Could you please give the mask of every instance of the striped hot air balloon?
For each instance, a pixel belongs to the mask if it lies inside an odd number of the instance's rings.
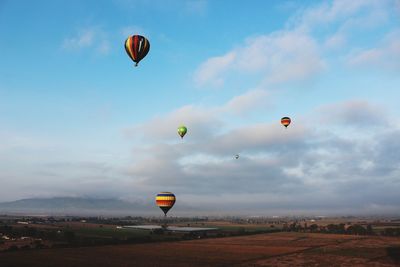
[[[291,121],[292,120],[288,117],[283,117],[281,120],[281,124],[286,127],[290,125]]]
[[[176,198],[174,194],[170,192],[161,192],[157,194],[156,199],[156,203],[158,207],[160,207],[166,216],[167,213],[173,206],[175,204]]]
[[[149,51],[150,47],[150,44],[148,40],[144,37],[140,35],[135,35],[128,37],[125,42],[125,49],[129,57],[136,63],[135,66],[137,66],[140,61],[146,56]]]

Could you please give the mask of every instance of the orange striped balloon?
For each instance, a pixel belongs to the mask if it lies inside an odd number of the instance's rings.
[[[283,117],[281,120],[281,124],[286,127],[290,125],[291,121],[292,120],[288,117]]]
[[[156,198],[156,202],[157,206],[161,208],[166,216],[167,213],[173,206],[175,204],[176,198],[174,194],[170,192],[161,192],[157,194]]]

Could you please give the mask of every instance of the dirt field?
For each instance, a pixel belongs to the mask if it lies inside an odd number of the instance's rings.
[[[174,266],[178,267],[197,266],[239,266],[243,267],[254,266],[400,266],[400,238],[363,237],[344,235],[285,233],[276,233],[248,236],[175,242],[168,242],[146,244],[60,249],[50,249],[21,251],[0,253],[0,262],[2,267],[47,266],[69,267],[80,266],[94,266],[98,267],[109,266]]]

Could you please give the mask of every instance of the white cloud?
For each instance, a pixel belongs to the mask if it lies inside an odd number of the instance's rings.
[[[229,73],[261,73],[266,83],[277,83],[295,80],[302,80],[323,69],[325,65],[319,54],[318,47],[315,41],[307,33],[296,31],[282,31],[249,39],[240,48],[236,48],[222,56],[210,58],[206,61],[197,69],[194,79],[196,83],[201,86],[207,85],[218,86],[222,86],[226,78]]]
[[[105,32],[98,27],[88,27],[90,28],[85,28],[78,31],[76,35],[71,37],[65,38],[61,47],[66,50],[76,51],[89,48],[94,48],[98,53],[103,54],[108,54],[110,50],[110,43]]]
[[[289,20],[288,27],[295,27],[307,31],[315,29],[327,24],[331,24],[340,21],[345,22],[352,19],[360,14],[365,10],[368,10],[370,16],[360,15],[365,18],[366,18],[370,21],[377,18],[376,14],[380,13],[384,9],[386,9],[392,5],[392,0],[385,1],[375,0],[356,0],[352,1],[342,0],[335,0],[333,1],[328,1],[316,6],[303,10]],[[367,20],[363,20],[364,24]]]
[[[392,8],[393,4],[393,0],[387,0],[383,1],[355,1],[352,8],[347,9],[347,1],[337,1],[341,4],[335,4],[338,2],[332,2],[332,5],[325,4],[326,12],[335,14],[327,22],[323,17],[321,21],[315,18],[308,18],[305,14],[304,28],[308,28],[310,30],[327,29],[327,36],[324,36],[324,47],[328,49],[337,49],[342,48],[348,50],[350,49],[344,45],[351,45],[354,41],[356,44],[360,37],[365,34],[386,25],[391,19],[397,17],[393,13]],[[329,33],[333,29],[338,29],[333,33]],[[334,6],[338,6],[335,9]]]
[[[126,38],[129,36],[137,34],[147,36],[149,37],[148,33],[141,27],[136,25],[129,25],[124,27],[120,30],[121,34],[124,37],[122,38]]]
[[[362,66],[379,68],[380,67],[384,67],[396,69],[400,69],[400,30],[395,30],[395,31],[388,33],[385,37],[380,46],[375,47],[361,50],[350,54],[347,59],[347,63],[351,66]]]
[[[300,164],[297,166],[288,168],[284,168],[282,169],[285,174],[289,176],[293,176],[301,178],[306,178],[304,173],[302,164]]]
[[[348,62],[351,65],[362,65],[371,63],[375,63],[379,62],[382,58],[384,54],[382,50],[375,48],[371,48],[373,49],[369,49],[361,51],[349,57]]]
[[[102,54],[108,54],[110,50],[110,45],[108,41],[105,40],[101,42],[97,48],[97,51]]]
[[[176,130],[182,124],[186,126],[190,135],[190,139],[202,138],[209,135],[214,129],[219,127],[222,123],[216,115],[216,110],[212,108],[208,108],[191,105],[186,105],[164,116],[157,116],[149,121],[127,130],[125,131],[131,136],[139,136],[146,133],[144,138],[158,141],[167,140],[176,140],[177,134]]]
[[[241,95],[233,97],[232,99],[223,106],[221,110],[224,111],[231,112],[235,114],[242,114],[253,110],[261,106],[266,106],[267,104],[267,99],[268,95],[267,91],[260,89],[254,89],[256,90],[251,90]]]
[[[344,102],[326,105],[317,109],[318,110],[317,114],[321,114],[319,120],[321,123],[328,124],[336,123],[342,126],[349,126],[359,128],[369,128],[379,126],[383,126],[387,125],[388,121],[386,120],[387,116],[383,108],[377,105],[374,105],[364,100],[353,100]]]
[[[170,113],[134,127],[136,133],[151,137],[137,142],[132,150],[133,161],[121,167],[104,160],[82,161],[78,159],[65,161],[65,154],[59,159],[36,161],[28,168],[25,163],[22,172],[10,172],[4,166],[9,161],[2,161],[4,171],[0,176],[0,181],[9,181],[2,190],[3,199],[31,196],[42,196],[51,191],[52,196],[63,195],[97,195],[128,198],[133,195],[141,199],[146,199],[161,190],[170,190],[178,196],[179,202],[192,206],[189,213],[222,211],[226,213],[262,213],[277,212],[284,214],[293,210],[301,214],[323,209],[326,213],[354,212],[368,212],[369,205],[400,206],[398,176],[400,172],[400,157],[398,152],[400,148],[400,129],[377,123],[376,120],[387,121],[386,114],[380,111],[378,106],[365,101],[355,100],[333,104],[313,110],[311,114],[319,114],[323,109],[325,118],[339,118],[339,122],[351,120],[360,120],[364,122],[362,132],[370,132],[362,138],[358,128],[350,128],[354,135],[336,133],[328,122],[326,129],[316,131],[314,126],[316,118],[292,125],[286,130],[278,122],[249,123],[220,131],[218,123],[225,126],[224,116],[233,110],[257,103],[257,98],[268,94],[259,90],[253,90],[220,106],[208,107],[185,106]],[[188,136],[181,140],[176,133],[176,126],[182,120],[189,120],[193,128],[189,128]],[[19,146],[29,146],[31,142],[17,140]],[[5,148],[5,159],[10,156],[10,148]],[[61,149],[57,149],[50,155],[60,154]],[[234,158],[234,154],[241,154],[239,159]],[[213,112],[219,109],[227,109],[222,112]],[[18,177],[29,177],[29,181]],[[13,195],[6,193],[13,190]]]
[[[365,101],[353,100],[341,103],[336,103],[314,110],[313,114],[325,110],[324,118],[344,120],[345,123],[353,123],[353,119],[364,123],[362,131],[370,133],[360,138],[359,128],[352,128],[353,135],[335,132],[328,124],[324,131],[315,131],[314,127],[315,121],[294,125],[287,129],[283,128],[278,122],[243,125],[224,132],[212,131],[197,138],[191,138],[192,132],[188,132],[188,138],[182,141],[165,144],[159,140],[143,150],[135,150],[141,159],[135,160],[128,172],[134,181],[133,186],[149,192],[155,187],[167,188],[179,195],[180,200],[196,208],[205,207],[206,210],[214,210],[213,200],[218,200],[218,207],[226,212],[235,212],[228,207],[233,204],[229,197],[233,195],[240,197],[235,202],[236,211],[245,209],[250,212],[268,209],[306,211],[325,210],[328,214],[331,207],[336,212],[368,212],[365,206],[376,204],[393,206],[400,204],[400,199],[395,195],[400,188],[400,184],[394,182],[399,171],[400,157],[395,153],[400,145],[397,141],[400,134],[400,129],[389,129],[378,121],[386,121],[386,114],[380,111],[378,106]],[[216,113],[212,119],[216,121],[222,121],[223,114]],[[270,205],[258,206],[259,201],[270,201]],[[377,187],[377,179],[386,181]],[[204,126],[214,129],[214,125],[208,123]],[[233,158],[236,153],[241,154],[239,159]],[[197,109],[195,114],[205,113]],[[282,201],[274,201],[282,197]],[[255,91],[248,95],[259,93]],[[211,119],[211,113],[206,121]],[[172,112],[164,120],[170,117]]]
[[[146,129],[146,139],[150,139],[158,141],[167,140],[176,140],[177,135],[176,130],[179,125],[185,125],[190,133],[190,140],[200,140],[207,136],[210,136],[224,125],[223,117],[231,115],[245,115],[267,105],[267,100],[268,94],[265,90],[257,89],[247,91],[247,92],[241,95],[234,97],[225,103],[219,106],[211,106],[187,105],[179,108],[163,116],[157,116],[147,122],[141,124],[129,129],[125,130],[128,136],[136,137],[143,134],[143,129]]]
[[[329,49],[335,49],[343,46],[346,42],[346,35],[342,32],[338,32],[328,37],[325,41],[324,46]]]
[[[287,32],[280,32],[256,38],[249,42],[252,44],[243,49],[242,57],[239,61],[239,68],[250,71],[263,71],[265,82],[272,83],[278,83],[296,80],[301,80],[307,78],[316,73],[324,69],[325,65],[319,53],[317,44],[313,38],[303,32],[293,31]]]
[[[344,44],[349,44],[351,39],[358,38],[352,36],[352,32],[366,31],[383,25],[393,15],[390,10],[394,3],[393,0],[382,1],[374,0],[358,0],[352,1],[337,0],[326,2],[300,11],[294,16],[290,18],[285,28],[282,30],[246,39],[243,43],[220,56],[209,58],[199,66],[194,76],[194,80],[198,86],[211,86],[220,87],[224,85],[225,80],[239,74],[243,76],[250,73],[261,75],[259,86],[303,80],[310,78],[326,69],[327,63],[323,53],[333,49],[343,48]],[[381,56],[376,55],[377,51],[371,50],[359,55],[352,61],[355,63],[368,61]],[[392,53],[398,53],[395,46]]]
[[[230,52],[222,56],[217,57],[213,57],[202,63],[200,67],[196,71],[194,76],[194,80],[197,85],[202,86],[208,84],[218,87],[223,85],[224,81],[220,76],[226,72],[232,65],[235,61],[236,57],[236,52]]]
[[[84,29],[86,30],[81,30],[76,36],[68,38],[65,39],[63,43],[63,48],[68,49],[79,49],[89,47],[93,45],[96,33],[93,29]]]
[[[274,67],[288,64],[288,59],[295,60],[300,56],[300,51],[307,50],[303,53],[310,54],[308,50],[315,50],[315,43],[311,37],[302,32],[292,31],[282,31],[246,40],[246,46],[240,48],[241,53],[241,57],[239,60],[239,68],[248,71],[257,71],[261,69]]]

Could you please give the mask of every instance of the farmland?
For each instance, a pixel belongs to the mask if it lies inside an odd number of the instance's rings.
[[[97,266],[229,266],[364,266],[398,266],[400,262],[400,239],[389,237],[367,237],[344,235],[301,233],[273,233],[244,236],[195,240],[140,244],[71,248],[29,250],[0,253],[0,261],[3,266]]]
[[[254,218],[238,217],[216,218],[169,218],[168,224],[172,226],[189,227],[213,227],[218,229],[204,233],[188,232],[169,232],[127,228],[121,226],[130,225],[161,224],[163,219],[151,217],[147,218],[141,217],[106,218],[100,217],[51,217],[3,216],[0,221],[0,259],[1,267],[8,266],[125,266],[299,266],[400,266],[400,251],[399,222],[398,218],[350,218],[346,217],[330,218],[272,218],[264,217]]]

